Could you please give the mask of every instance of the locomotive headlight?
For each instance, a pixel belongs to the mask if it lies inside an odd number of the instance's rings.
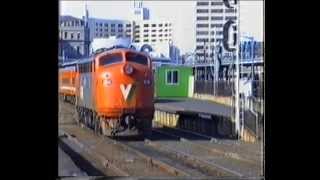
[[[133,67],[131,65],[127,64],[124,66],[124,72],[129,75],[133,73]]]

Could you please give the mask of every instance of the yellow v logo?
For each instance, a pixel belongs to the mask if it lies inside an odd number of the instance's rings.
[[[121,83],[120,87],[122,94],[126,102],[128,97],[128,96],[130,93],[132,86],[132,84],[128,84],[126,87],[122,84]]]

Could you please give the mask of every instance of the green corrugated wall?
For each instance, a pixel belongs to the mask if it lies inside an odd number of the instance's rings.
[[[189,77],[192,76],[192,68],[188,67],[168,66],[162,66],[164,67],[160,67],[156,70],[155,77],[155,83],[156,97],[188,97],[189,83]],[[166,84],[166,71],[168,70],[178,70],[178,85],[170,85]]]

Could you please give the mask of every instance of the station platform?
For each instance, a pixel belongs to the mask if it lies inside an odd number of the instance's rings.
[[[157,110],[169,112],[174,113],[193,113],[212,115],[225,117],[227,118],[231,118],[232,108],[228,106],[210,101],[202,100],[191,98],[162,98],[160,99],[156,99],[155,104],[155,109]]]

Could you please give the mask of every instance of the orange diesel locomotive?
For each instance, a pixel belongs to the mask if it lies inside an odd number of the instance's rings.
[[[75,86],[76,100],[75,104],[78,116],[78,121],[83,124],[94,130],[95,132],[113,136],[150,134],[151,132],[154,109],[153,97],[154,91],[152,69],[152,64],[150,58],[144,54],[130,49],[120,48],[104,51],[96,54],[91,58],[79,61],[76,65],[76,77]]]

